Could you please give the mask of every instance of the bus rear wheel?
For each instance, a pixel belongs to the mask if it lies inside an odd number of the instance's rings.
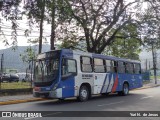
[[[125,83],[124,82],[122,91],[118,92],[119,95],[125,96],[129,94],[129,87],[127,83]]]
[[[79,95],[78,100],[82,102],[87,101],[89,98],[89,88],[88,90],[87,86],[81,86],[79,91]]]

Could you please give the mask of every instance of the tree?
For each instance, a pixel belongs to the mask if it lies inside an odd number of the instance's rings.
[[[25,9],[29,11],[27,14],[30,20],[31,25],[33,25],[34,24],[33,19],[37,22],[40,23],[40,34],[39,49],[39,53],[41,52],[42,46],[43,29],[43,22],[46,21],[50,24],[51,24],[51,30],[50,45],[51,45],[50,49],[53,50],[55,49],[55,46],[54,46],[56,39],[58,39],[59,34],[62,34],[57,31],[57,27],[66,19],[66,15],[64,15],[64,10],[66,14],[67,13],[64,6],[63,1],[64,0],[26,0],[27,2],[25,6]]]
[[[106,48],[106,49],[103,53],[108,55],[112,55],[118,57],[126,58],[130,59],[139,60],[139,54],[141,50],[140,48],[141,44],[140,41],[142,40],[139,38],[139,34],[138,29],[136,24],[127,24],[125,27],[118,32],[115,39],[111,45]]]
[[[31,46],[29,47],[25,50],[23,54],[20,54],[20,58],[21,57],[23,62],[25,62],[29,64],[29,62],[35,59],[36,55],[35,51]]]
[[[32,25],[36,23],[40,24],[39,25],[40,30],[39,35],[39,49],[38,53],[41,53],[42,51],[42,47],[43,31],[43,25],[44,21],[46,18],[45,12],[46,4],[46,0],[25,0],[25,2],[24,9],[26,10],[25,13],[28,17],[31,29],[32,29]]]
[[[159,16],[160,10],[160,1],[158,0],[145,0],[145,2],[147,2],[150,10],[151,8],[152,10],[152,14],[155,16],[153,17],[160,21],[160,14]]]
[[[50,49],[53,50],[55,49],[55,41],[58,40],[60,39],[58,38],[62,38],[59,36],[63,36],[63,34],[61,30],[61,27],[63,23],[69,20],[69,12],[68,8],[64,2],[64,0],[50,0],[47,5],[47,9],[48,8],[51,21],[51,35],[50,42],[51,46]],[[65,40],[64,38],[63,40]]]
[[[51,13],[52,22],[50,23],[52,23],[51,26],[51,36],[50,40],[51,48],[49,49],[54,50],[55,48],[54,44],[55,42],[55,28],[56,30],[55,23],[55,18],[56,8],[56,4],[55,6],[56,2],[55,0],[52,0],[52,3],[51,10],[52,8]]]
[[[18,17],[21,17],[22,15],[20,10],[20,6],[21,0],[8,0],[10,1],[6,0],[2,0],[4,1],[0,1],[0,10],[1,16],[5,18],[6,20],[11,21],[12,25],[11,28],[13,31],[11,33],[12,37],[10,38],[13,40],[11,44],[13,46],[17,46],[17,28],[19,27],[17,21]],[[6,44],[7,45],[8,45],[8,41],[6,38],[4,41]]]
[[[156,1],[153,1],[147,0],[148,4],[149,2],[148,6],[149,6],[144,14],[141,18],[141,31],[143,32],[141,32],[143,36],[144,43],[147,50],[151,50],[152,51],[153,61],[154,76],[155,80],[155,84],[157,84],[156,69],[157,69],[156,62],[157,64],[156,60],[157,58],[156,54],[156,50],[160,48],[160,21],[159,17],[160,18],[158,14],[159,14],[160,10],[159,5],[160,5],[160,1],[154,0]]]
[[[93,1],[75,0],[77,1],[65,0],[65,4],[67,4],[72,18],[70,23],[75,24],[75,28],[77,25],[78,27],[76,28],[81,29],[81,35],[83,32],[83,36],[80,36],[79,39],[82,39],[86,41],[87,51],[90,52],[101,53],[106,47],[106,46],[110,45],[116,36],[117,33],[128,23],[132,22],[132,18],[131,15],[134,14],[129,12],[132,11],[128,8],[135,3],[136,3],[136,1],[132,2],[127,2],[124,0],[118,0],[114,1],[106,0],[98,0],[94,2]],[[111,34],[107,34],[114,28],[116,30]]]

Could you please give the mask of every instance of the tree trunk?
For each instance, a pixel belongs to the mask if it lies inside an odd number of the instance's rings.
[[[39,53],[38,51],[39,55],[42,51],[42,45],[43,31],[43,25],[44,19],[45,5],[45,0],[42,0],[43,5],[42,6],[41,16],[40,23],[40,31],[39,44]]]
[[[55,0],[53,0],[52,7],[52,19],[51,32],[51,36],[50,41],[51,47],[50,48],[51,50],[55,50],[55,45],[54,47],[55,41],[55,27],[56,29],[55,24]]]

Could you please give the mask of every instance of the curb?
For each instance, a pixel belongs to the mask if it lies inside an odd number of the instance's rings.
[[[149,86],[138,88],[133,90],[138,90],[150,88],[156,87],[160,86],[160,83],[159,85]]]
[[[0,101],[0,105],[6,105],[13,104],[24,103],[28,102],[41,101],[47,100],[48,99],[40,98],[33,98],[31,99],[26,99],[22,100],[24,99],[20,100],[12,100],[1,102]]]

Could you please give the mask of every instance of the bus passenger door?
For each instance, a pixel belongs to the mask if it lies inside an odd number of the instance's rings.
[[[73,97],[74,95],[74,91],[75,93],[74,89],[75,83],[75,77],[77,74],[76,61],[73,59],[63,59],[62,62],[62,78],[61,82],[62,92],[62,97],[64,98],[69,97]]]

